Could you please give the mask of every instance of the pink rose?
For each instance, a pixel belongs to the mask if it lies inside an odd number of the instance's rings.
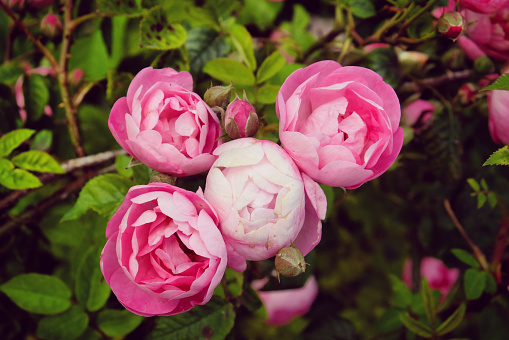
[[[186,312],[196,305],[203,305],[209,301],[215,288],[220,282],[224,273],[227,261],[225,244],[217,226],[218,218],[208,202],[204,200],[201,190],[195,193],[163,183],[152,183],[148,185],[133,186],[128,192],[125,199],[109,222],[106,231],[107,242],[101,254],[101,269],[106,281],[120,302],[130,311],[142,316],[171,315]]]
[[[403,111],[402,122],[403,124],[411,127],[415,125],[421,117],[421,122],[423,123],[427,121],[432,117],[432,113],[435,109],[435,105],[425,100],[419,99],[410,103],[410,104],[403,108],[402,113]]]
[[[253,282],[253,288],[257,290],[260,297],[265,307],[267,315],[267,323],[271,325],[283,325],[289,322],[296,317],[301,316],[307,313],[316,298],[318,294],[318,284],[313,275],[307,279],[305,284],[302,288],[271,291],[260,291],[266,282],[266,280],[257,280]]]
[[[471,10],[480,13],[489,14],[499,10],[503,8],[507,8],[509,5],[509,0],[460,0],[460,6],[465,9]]]
[[[276,105],[276,111],[280,121],[279,128],[281,143],[302,171],[315,180],[326,185],[351,189],[357,188],[365,182],[378,177],[392,165],[400,151],[403,141],[403,130],[398,127],[401,116],[400,105],[396,94],[390,85],[386,84],[378,74],[366,68],[351,66],[344,67],[333,61],[321,61],[294,72],[286,79],[279,92]]]
[[[441,260],[431,257],[424,257],[421,261],[421,276],[427,279],[431,289],[439,290],[442,294],[442,301],[449,293],[449,292],[454,285],[460,273],[459,269],[454,268],[450,269],[445,266]],[[403,274],[403,280],[409,288],[412,286],[412,263],[410,260],[406,260],[404,265]]]
[[[509,110],[508,112],[509,104],[509,91],[499,90],[493,90],[488,93],[489,115],[489,119],[488,124],[491,136],[495,143],[502,143],[509,146]]]
[[[214,154],[219,156],[212,166],[206,180],[205,197],[218,213],[221,231],[224,237],[228,253],[228,266],[237,271],[244,271],[246,267],[246,260],[263,260],[276,255],[281,248],[289,246],[291,241],[305,256],[317,245],[321,236],[321,219],[325,219],[326,205],[326,198],[320,186],[300,171],[286,152],[278,145],[270,141],[251,138],[242,138],[228,142],[217,148]]]
[[[108,123],[110,130],[119,144],[134,157],[153,169],[157,171],[175,176],[184,176],[196,174],[208,170],[216,157],[212,155],[213,150],[223,141],[217,139],[222,135],[220,123],[216,115],[210,108],[196,93],[192,92],[192,76],[187,72],[178,72],[170,68],[156,69],[149,67],[140,71],[131,82],[126,96],[117,100],[111,111]]]

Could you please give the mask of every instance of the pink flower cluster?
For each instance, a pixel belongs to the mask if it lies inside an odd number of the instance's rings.
[[[393,89],[374,72],[360,67],[343,67],[334,61],[323,61],[294,72],[282,86],[277,102],[282,147],[271,141],[247,137],[248,133],[240,134],[239,138],[225,143],[219,138],[223,133],[217,115],[198,94],[192,92],[193,80],[189,73],[166,69],[145,68],[138,73],[130,85],[126,97],[120,98],[113,106],[109,119],[109,127],[118,143],[135,158],[154,170],[174,176],[186,176],[208,171],[204,192],[200,189],[195,193],[165,183],[154,183],[132,187],[108,225],[106,233],[108,240],[101,256],[101,267],[105,278],[120,302],[129,310],[142,316],[178,314],[209,301],[227,266],[237,271],[245,271],[247,262],[272,258],[283,248],[294,244],[305,256],[320,242],[327,201],[319,182],[328,185],[355,188],[380,175],[390,167],[401,149],[403,136],[399,123],[401,115],[398,99]],[[251,105],[238,106],[230,117],[238,127],[251,126],[247,121],[257,114]],[[303,288],[311,304],[317,293],[317,285],[314,279]],[[306,308],[297,308],[297,314],[305,314]],[[263,301],[268,303],[264,293],[260,293]]]

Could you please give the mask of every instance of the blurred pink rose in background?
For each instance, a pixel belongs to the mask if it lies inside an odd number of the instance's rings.
[[[412,102],[406,106],[402,110],[402,124],[412,127],[421,119],[421,123],[425,123],[433,117],[432,113],[435,109],[435,105],[425,100],[419,99]]]
[[[302,288],[271,291],[259,291],[266,284],[266,280],[257,280],[253,282],[253,288],[257,290],[260,297],[265,307],[267,315],[267,324],[276,326],[283,325],[290,322],[295,318],[303,315],[307,313],[317,296],[319,288],[316,280],[314,276],[310,276],[307,280],[305,284]]]
[[[493,90],[488,93],[489,117],[488,124],[491,136],[495,143],[502,143],[509,146],[509,91],[499,90]]]
[[[225,244],[217,226],[218,220],[214,211],[204,199],[201,190],[195,193],[163,183],[152,183],[148,185],[133,186],[128,192],[125,199],[109,222],[106,231],[107,242],[101,256],[101,269],[105,279],[120,302],[130,311],[142,316],[171,315],[186,312],[196,305],[202,305],[208,302],[212,296],[214,290],[223,277],[227,262]]]
[[[393,164],[401,149],[403,141],[403,133],[399,125],[401,114],[399,100],[394,90],[376,73],[366,68],[351,66],[343,67],[335,61],[321,61],[293,72],[282,85],[277,98],[276,111],[280,121],[279,128],[281,143],[303,172],[318,182],[331,186],[354,189],[366,182],[379,176]]]
[[[284,247],[290,246],[291,241],[305,256],[317,245],[321,237],[321,220],[325,218],[326,204],[325,194],[318,184],[300,171],[286,152],[278,145],[270,141],[251,138],[242,138],[228,142],[217,148],[214,154],[219,156],[212,166],[206,179],[205,197],[218,213],[220,230],[225,239],[228,253],[228,266],[237,271],[244,271],[246,267],[246,260],[264,260],[276,255]]]
[[[41,9],[49,6],[56,0],[28,0],[29,5],[36,8]]]
[[[461,8],[471,10],[480,13],[489,14],[499,10],[499,9],[509,7],[509,0],[460,0],[459,4]]]
[[[431,257],[424,257],[421,261],[421,276],[427,279],[431,289],[439,290],[442,294],[441,300],[445,299],[448,294],[455,283],[460,273],[459,269],[453,268],[450,269],[445,266],[441,260]],[[408,259],[405,262],[402,275],[404,283],[410,288],[412,287],[412,261]]]
[[[41,28],[45,33],[51,37],[55,36],[56,33],[60,30],[62,30],[62,26],[59,17],[52,13],[49,13],[42,19],[41,24]]]
[[[154,170],[175,176],[185,176],[192,175],[208,170],[216,158],[212,153],[217,146],[223,142],[217,139],[223,134],[218,117],[211,109],[196,93],[192,92],[193,77],[187,72],[178,72],[170,68],[156,69],[149,67],[140,71],[131,82],[126,96],[119,99],[115,103],[111,111],[108,123],[110,129],[117,142],[130,154]]]

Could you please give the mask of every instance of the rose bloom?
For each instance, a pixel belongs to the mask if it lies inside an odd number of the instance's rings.
[[[460,0],[460,4],[461,8],[471,10],[475,12],[487,14],[493,13],[501,9],[509,6],[509,0]]]
[[[216,157],[211,153],[222,141],[217,139],[222,135],[220,123],[216,115],[211,109],[196,93],[192,92],[192,76],[187,72],[178,72],[170,68],[156,69],[149,67],[140,71],[131,82],[126,96],[117,100],[111,111],[108,124],[113,135],[120,145],[135,158],[157,171],[175,176],[184,176],[196,174],[208,170]]]
[[[398,127],[401,116],[400,105],[396,94],[390,85],[386,84],[378,74],[366,68],[351,66],[343,67],[335,61],[321,61],[294,72],[286,79],[279,92],[276,105],[276,111],[280,121],[279,128],[281,143],[302,171],[316,181],[331,186],[353,189],[379,176],[392,165],[400,151],[403,141],[403,130]]]
[[[432,113],[435,109],[435,105],[425,100],[419,99],[412,102],[405,107],[403,109],[402,123],[407,126],[413,127],[420,119],[423,124],[429,121],[433,117]]]
[[[454,285],[460,273],[459,269],[453,268],[449,269],[438,259],[431,257],[424,257],[421,261],[421,276],[427,279],[431,289],[439,290],[442,294],[441,300],[445,299]],[[407,259],[405,262],[403,272],[403,282],[410,288],[412,285],[412,261]]]
[[[209,301],[215,288],[222,279],[227,263],[225,243],[217,227],[218,219],[213,209],[203,197],[201,190],[195,193],[163,183],[152,183],[148,185],[133,186],[128,192],[125,199],[109,222],[106,231],[107,242],[102,252],[100,265],[105,279],[120,302],[130,311],[142,316],[171,315],[188,311],[196,305],[203,305]]]
[[[213,152],[219,156],[212,166],[206,179],[205,197],[216,210],[220,221],[219,226],[225,240],[228,253],[228,267],[240,272],[246,270],[246,260],[263,260],[275,256],[279,250],[290,245],[291,241],[305,256],[317,245],[321,236],[321,219],[325,219],[326,205],[326,198],[320,186],[300,171],[286,152],[278,145],[270,141],[251,138],[242,138],[225,143]]]
[[[253,281],[252,285],[254,289],[258,291],[258,294],[264,305],[267,314],[267,318],[266,322],[270,325],[278,326],[286,324],[294,319],[307,313],[312,305],[318,294],[318,285],[314,276],[310,276],[307,280],[303,287],[294,289],[279,290],[273,291],[261,291],[267,280],[262,279]]]
[[[495,143],[502,143],[509,146],[509,91],[499,90],[493,90],[488,93],[489,119],[488,124],[491,136]]]

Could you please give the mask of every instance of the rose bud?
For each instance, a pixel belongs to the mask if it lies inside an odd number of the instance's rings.
[[[244,95],[244,100],[242,100],[237,96],[233,102],[229,104],[223,118],[223,123],[226,133],[233,139],[235,139],[254,136],[257,132],[259,123],[258,121],[258,117],[253,107]]]
[[[42,19],[41,24],[41,29],[44,34],[50,37],[53,37],[63,28],[59,19],[55,14],[51,13],[49,13]]]
[[[229,83],[231,84],[227,86],[214,86],[210,88],[205,92],[204,97],[205,102],[211,107],[216,107],[214,106],[220,107],[224,109],[230,101],[231,91],[234,88],[233,83]]]
[[[275,267],[278,274],[278,279],[280,274],[286,277],[294,277],[300,274],[305,272],[306,263],[304,257],[300,251],[292,245],[290,247],[286,247],[281,249],[278,253],[275,258]]]
[[[472,83],[466,83],[462,85],[458,91],[458,97],[461,104],[465,105],[471,102],[475,95],[477,91],[476,86]]]
[[[464,20],[462,16],[459,12],[445,12],[442,17],[438,20],[437,27],[438,32],[446,37],[455,41],[459,36],[463,32]]]
[[[495,67],[492,61],[489,57],[485,55],[478,58],[474,61],[474,70],[479,73],[482,74],[486,74],[493,73],[495,69]]]

